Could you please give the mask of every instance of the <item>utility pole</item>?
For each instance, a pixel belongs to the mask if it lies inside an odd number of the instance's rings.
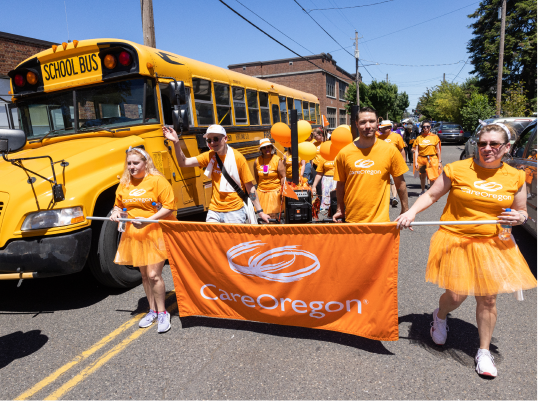
[[[443,73],[443,83],[447,82],[446,81],[445,77],[445,73]]]
[[[388,72],[386,75],[386,82],[389,83]]]
[[[496,107],[497,105],[496,113],[499,117],[501,114],[501,102],[502,86],[503,64],[504,51],[505,31],[506,9],[506,0],[502,0],[501,17],[501,24],[500,41],[499,54],[498,71],[497,84]]]
[[[140,0],[143,32],[144,45],[151,47],[156,48],[154,21],[153,13],[152,0]]]
[[[355,49],[356,69],[356,103],[360,108],[359,84],[359,60],[358,39],[358,33],[359,32],[355,31]]]

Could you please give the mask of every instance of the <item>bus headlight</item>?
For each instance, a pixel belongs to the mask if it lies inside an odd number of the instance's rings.
[[[65,226],[82,222],[85,220],[81,207],[72,207],[63,209],[40,211],[29,214],[25,219],[20,230],[24,231],[56,227]]]

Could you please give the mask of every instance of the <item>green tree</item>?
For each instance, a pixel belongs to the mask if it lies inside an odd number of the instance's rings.
[[[351,114],[351,107],[356,105],[356,86],[355,81],[349,85],[345,94],[345,99],[347,102],[345,107],[347,114]],[[371,103],[368,98],[368,85],[360,81],[359,87],[360,101],[361,107],[373,107]]]
[[[502,108],[502,113],[503,117],[517,117],[524,116],[528,115],[530,111],[527,107],[528,101],[526,95],[526,91],[521,83],[514,83],[506,90],[506,94],[503,95]]]
[[[513,83],[522,82],[525,90],[529,93],[530,98],[536,98],[537,60],[537,0],[507,0],[507,5],[504,54],[503,61],[503,88],[507,88]],[[501,22],[498,18],[498,10],[503,0],[482,0],[477,10],[467,17],[476,19],[470,26],[473,30],[473,37],[468,43],[467,48],[470,55],[470,61],[474,68],[472,73],[476,73],[479,79],[478,85],[482,93],[495,94],[499,54],[500,32]]]
[[[465,92],[462,86],[456,83],[441,82],[441,85],[437,86],[433,93],[433,101],[434,107],[432,115],[432,118],[437,121],[448,121],[462,124],[462,116],[461,111],[464,105],[466,98]]]
[[[398,93],[397,85],[387,83],[384,81],[374,81],[369,85],[361,82],[359,87],[360,103],[361,107],[373,107],[377,112],[379,117],[387,118],[387,112],[390,120],[399,121],[402,117],[404,111],[409,105],[409,99],[406,93]],[[351,114],[351,106],[356,105],[356,85],[353,83],[348,86],[345,96],[347,103],[345,107],[348,114]]]
[[[473,131],[478,124],[478,119],[484,120],[490,117],[495,114],[495,107],[491,105],[486,95],[475,92],[471,95],[470,99],[462,109],[463,129],[466,131]]]

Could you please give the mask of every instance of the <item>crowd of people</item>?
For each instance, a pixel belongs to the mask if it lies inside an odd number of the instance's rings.
[[[308,162],[300,160],[301,175],[306,175],[312,185],[312,194],[321,197],[321,210],[329,210],[332,191],[336,191],[337,206],[332,218],[335,223],[390,223],[389,208],[400,204],[401,212],[396,222],[399,229],[410,228],[417,214],[428,208],[445,194],[449,195],[440,221],[490,220],[494,218],[502,225],[523,225],[527,219],[525,173],[502,163],[502,157],[510,148],[510,128],[500,123],[485,125],[479,133],[478,154],[473,158],[441,166],[441,148],[439,138],[430,133],[431,125],[423,122],[420,133],[411,122],[400,128],[389,121],[379,121],[376,110],[364,106],[356,116],[358,138],[340,150],[334,161],[326,161],[320,154],[320,146],[327,139],[322,128],[314,129],[310,141],[319,149],[316,157]],[[432,317],[431,338],[436,345],[446,344],[448,330],[447,316],[472,294],[476,300],[476,314],[480,343],[476,356],[476,370],[479,374],[494,377],[497,372],[489,347],[497,317],[496,300],[498,293],[512,293],[536,287],[536,281],[513,238],[499,238],[500,225],[442,225],[432,238],[425,279],[445,290]],[[258,218],[267,223],[281,213],[282,186],[291,178],[291,156],[288,148],[281,157],[269,138],[259,142],[260,156],[255,160],[253,176],[243,155],[227,144],[228,139],[224,127],[212,124],[204,134],[209,150],[195,157],[186,157],[177,134],[172,128],[163,127],[163,136],[174,144],[175,153],[180,167],[202,167],[212,182],[213,188],[206,222],[244,224],[252,221],[249,206]],[[121,236],[115,263],[139,267],[151,311],[140,321],[140,327],[148,327],[158,320],[158,332],[170,330],[170,317],[164,306],[165,289],[161,274],[167,257],[160,225],[133,221]],[[124,210],[133,219],[174,219],[174,198],[172,187],[154,166],[151,156],[142,148],[129,148],[111,219],[116,222]],[[410,209],[404,173],[410,170],[409,163],[420,176],[422,193]],[[472,190],[477,182],[496,185],[495,197],[482,196],[483,192]]]

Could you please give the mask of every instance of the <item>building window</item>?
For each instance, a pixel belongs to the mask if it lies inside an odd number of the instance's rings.
[[[217,114],[217,120],[219,125],[232,125],[231,111],[230,98],[230,86],[223,84],[214,83],[214,87],[215,99]]]
[[[193,92],[195,103],[195,107],[197,118],[198,125],[209,125],[214,124],[213,106],[211,88],[211,82],[208,80],[204,80],[196,78],[192,78],[193,86]]]
[[[336,108],[327,107],[327,117],[329,124],[329,128],[332,129],[336,128]]]
[[[260,110],[262,122],[263,125],[269,125],[271,124],[270,115],[269,109],[268,94],[263,92],[259,92],[259,96]]]
[[[339,109],[339,125],[347,125],[347,117],[346,110],[344,109]]]
[[[295,108],[297,111],[297,119],[298,121],[303,119],[302,108],[302,104],[301,100],[295,99],[294,100]]]
[[[286,97],[282,96],[279,96],[281,120],[281,122],[288,124],[287,118],[286,105]]]
[[[339,81],[339,99],[343,101],[345,101],[345,94],[348,86],[345,82],[341,81]]]
[[[309,121],[310,121],[310,117],[309,108],[308,102],[303,102],[303,110],[304,120]]]
[[[259,113],[258,100],[257,91],[253,90],[247,90],[247,95],[248,111],[249,115],[250,125],[259,125],[259,116],[258,111]]]
[[[327,96],[335,98],[335,93],[336,79],[332,76],[327,74],[326,76],[326,80]]]
[[[244,88],[233,87],[233,97],[235,117],[235,125],[244,125],[248,124],[247,117],[247,113],[245,99]]]

